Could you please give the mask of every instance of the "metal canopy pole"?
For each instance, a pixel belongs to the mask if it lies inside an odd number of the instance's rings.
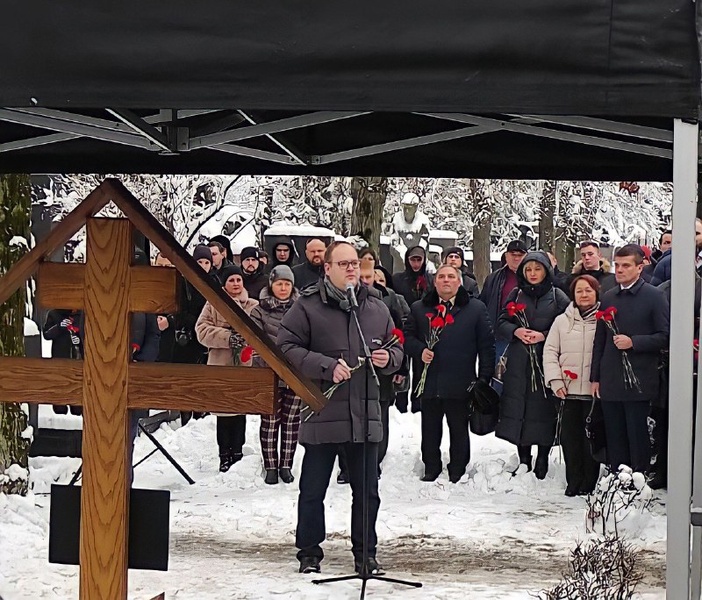
[[[689,600],[690,578],[690,520],[691,498],[693,398],[693,370],[694,276],[695,262],[694,247],[697,195],[696,191],[698,163],[698,125],[676,119],[674,123],[673,168],[673,225],[674,231],[672,251],[674,258],[671,264],[671,300],[670,355],[676,358],[670,361],[669,401],[670,405],[669,430],[666,575],[666,599],[671,600]]]

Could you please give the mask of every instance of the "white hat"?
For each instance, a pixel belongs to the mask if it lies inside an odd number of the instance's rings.
[[[404,194],[402,199],[401,204],[406,205],[419,205],[419,198],[417,194],[410,192]]]

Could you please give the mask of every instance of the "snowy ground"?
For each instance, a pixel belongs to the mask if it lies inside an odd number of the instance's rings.
[[[457,485],[450,484],[445,473],[436,483],[420,483],[419,416],[399,414],[391,411],[391,440],[380,483],[381,505],[378,526],[379,545],[378,558],[391,576],[424,582],[420,590],[370,581],[368,596],[379,599],[525,599],[559,580],[576,540],[586,540],[584,499],[564,497],[564,469],[555,450],[547,479],[540,483],[530,472],[511,477],[517,459],[511,446],[491,436],[480,438],[472,435],[472,457],[469,474]],[[298,574],[294,543],[297,484],[268,486],[262,482],[258,438],[258,418],[250,417],[244,459],[227,474],[219,474],[213,416],[174,430],[165,424],[156,435],[197,482],[190,487],[159,453],[136,469],[135,487],[171,490],[170,572],[130,571],[130,599],[146,600],[165,590],[167,599],[213,600],[270,598],[349,599],[359,597],[358,581],[322,586],[310,584],[311,577]],[[0,496],[0,595],[4,600],[69,599],[78,595],[78,567],[47,564],[49,487],[52,482],[67,483],[80,460],[64,458],[31,459],[33,494],[26,498]],[[639,598],[664,598],[665,525],[664,496],[657,495],[652,512],[632,521],[627,529],[632,542],[644,549],[646,573]],[[326,505],[328,537],[323,576],[347,574],[352,567],[349,536],[350,488],[331,482]],[[151,450],[149,439],[138,438],[135,453],[136,460]],[[295,474],[299,476],[302,448],[296,456]]]

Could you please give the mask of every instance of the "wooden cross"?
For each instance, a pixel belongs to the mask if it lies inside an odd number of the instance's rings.
[[[83,405],[83,473],[80,540],[80,600],[126,600],[130,449],[128,410],[150,408],[205,412],[232,412],[252,414],[272,414],[279,375],[313,410],[320,410],[326,401],[318,388],[293,368],[269,339],[222,290],[209,280],[196,262],[155,219],[117,180],[105,180],[43,240],[0,279],[0,304],[38,270],[37,301],[44,307],[84,311],[84,360],[0,357],[0,402],[44,402]],[[176,308],[176,270],[133,265],[133,225],[154,242],[193,286],[206,298],[265,360],[271,369],[131,362],[129,315],[133,312],[174,312]],[[68,241],[83,225],[87,224],[86,265],[45,263],[43,258]],[[106,219],[93,216],[112,200],[128,219]]]

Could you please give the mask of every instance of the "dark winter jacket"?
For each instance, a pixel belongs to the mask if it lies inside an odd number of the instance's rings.
[[[633,347],[626,352],[635,373],[639,380],[641,392],[625,386],[621,352],[614,344],[612,334],[603,321],[598,322],[595,336],[591,377],[591,382],[600,382],[600,395],[603,401],[656,401],[659,393],[659,366],[660,352],[667,348],[669,339],[669,308],[665,293],[661,290],[639,279],[630,290],[623,290],[618,286],[605,294],[601,300],[601,311],[611,307],[616,307],[615,322],[618,331],[632,339]]]
[[[257,270],[252,274],[248,274],[242,270],[243,274],[242,277],[244,286],[246,289],[250,298],[259,299],[261,292],[268,287],[268,276],[263,271],[263,265],[261,264]]]
[[[138,362],[155,362],[158,358],[159,353],[160,335],[156,315],[143,313],[133,313],[131,324],[131,343],[133,352],[131,357]]]
[[[482,291],[479,298],[486,305],[491,323],[495,325],[503,307],[501,302],[502,296],[502,290],[505,284],[508,265],[504,266],[489,274],[484,283]]]
[[[440,335],[439,341],[433,350],[435,355],[428,369],[426,383],[421,399],[423,405],[437,398],[467,400],[467,388],[478,376],[488,382],[494,370],[495,358],[495,342],[494,335],[485,305],[479,300],[471,297],[462,285],[458,291],[454,304],[450,312],[455,322],[445,328]],[[405,350],[413,362],[414,384],[413,395],[424,368],[421,356],[427,345],[430,329],[428,313],[437,314],[436,308],[441,301],[435,288],[423,298],[412,305],[405,327]],[[478,373],[476,377],[476,360],[478,360]]]
[[[600,268],[595,270],[587,270],[583,268],[582,261],[578,261],[575,265],[568,281],[568,289],[575,278],[581,275],[589,275],[595,278],[600,283],[600,297],[606,292],[616,286],[616,282],[615,275],[610,272],[611,266],[608,260],[600,260]]]
[[[403,297],[397,294],[391,289],[385,287],[376,283],[368,290],[372,294],[377,294],[378,296],[388,308],[395,327],[402,330],[410,311],[410,309]],[[380,398],[381,402],[393,403],[394,399],[394,394],[393,375],[385,375],[379,374],[380,388]],[[402,365],[396,374],[408,376],[409,372],[409,365],[408,358],[405,354]]]
[[[555,403],[549,389],[545,388],[540,373],[536,373],[536,392],[532,388],[532,371],[529,348],[513,334],[521,326],[517,316],[511,317],[504,308],[497,321],[497,338],[508,341],[506,370],[503,379],[503,390],[500,402],[499,420],[496,429],[496,436],[518,445],[528,445],[535,444],[549,446],[553,443],[555,435],[556,417]],[[571,302],[564,292],[553,286],[553,271],[548,257],[543,252],[530,252],[525,257],[517,270],[518,288],[512,291],[506,301],[526,304],[524,313],[530,329],[541,332],[546,337],[556,317],[565,311]],[[531,286],[524,277],[524,266],[531,261],[537,261],[546,268],[546,280],[537,286]],[[543,342],[534,345],[539,366],[543,372]]]
[[[195,326],[206,302],[205,298],[186,280],[181,287],[180,298],[180,310],[174,317],[174,327],[175,339],[173,351],[173,362],[192,364],[206,364],[207,349],[198,342],[195,332]]]
[[[405,256],[405,270],[394,274],[392,278],[394,291],[403,296],[409,306],[424,296],[424,294],[431,290],[434,282],[433,275],[426,272],[426,252],[424,255],[424,260],[420,269],[415,272],[410,265],[409,258],[410,251],[416,248],[421,248],[423,252],[425,250],[419,246],[409,248]]]
[[[298,290],[294,289],[290,299],[285,302],[276,299],[271,293],[267,286],[262,292],[259,300],[259,304],[253,308],[250,314],[251,319],[275,342],[280,325],[284,316],[294,303],[300,296]]]
[[[52,358],[60,358],[83,359],[82,339],[83,321],[83,313],[66,310],[52,310],[48,313],[43,330],[43,335],[45,339],[52,341],[52,345],[51,354]],[[62,321],[69,318],[73,320],[73,325],[78,328],[78,336],[79,342],[77,346],[73,344],[70,333],[67,328],[61,326]]]
[[[350,366],[356,366],[363,350],[350,313],[342,310],[337,302],[327,295],[323,284],[302,290],[300,298],[284,316],[277,337],[277,344],[288,360],[324,390],[333,384],[333,372],[340,357]],[[324,408],[300,424],[300,444],[360,442],[364,440],[364,410],[366,391],[365,368],[352,373],[352,378],[338,388]],[[364,286],[360,286],[357,293],[359,307],[358,314],[364,335],[371,351],[378,348],[389,339],[394,325],[387,307]],[[383,438],[378,388],[372,378],[368,383],[369,442],[379,442]],[[399,369],[403,355],[402,347],[394,346],[389,349],[390,361],[384,369],[376,369],[381,374],[392,374]]]
[[[554,273],[554,277],[553,282],[555,286],[563,291],[566,295],[570,296],[570,275],[561,271],[557,266],[553,268]]]
[[[650,281],[651,285],[657,286],[671,279],[671,261],[672,257],[670,249],[662,254],[655,267]]]
[[[231,261],[225,258],[222,263],[219,269],[216,269],[213,264],[210,273],[216,280],[222,287],[225,282],[221,280],[221,272],[224,268],[233,264]]]
[[[324,268],[323,264],[318,267],[314,266],[306,259],[304,262],[292,268],[295,279],[295,287],[301,291],[307,287],[318,283],[320,279],[324,277]]]

